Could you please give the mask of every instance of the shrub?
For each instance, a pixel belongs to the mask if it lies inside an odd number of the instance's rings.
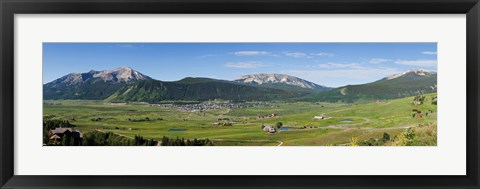
[[[283,125],[283,123],[281,122],[277,122],[276,125],[276,126],[279,130]]]
[[[415,138],[415,133],[412,127],[405,129],[404,132],[402,134],[404,142],[404,145],[407,146],[412,146],[414,142]]]
[[[350,142],[350,146],[359,146],[358,140],[359,139],[355,137],[351,137]]]

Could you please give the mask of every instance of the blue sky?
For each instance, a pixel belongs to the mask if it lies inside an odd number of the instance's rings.
[[[72,72],[87,72],[91,70],[98,70],[113,69],[123,66],[128,66],[155,79],[166,81],[175,81],[187,77],[205,77],[229,80],[236,79],[243,75],[262,73],[278,73],[291,75],[314,82],[318,84],[333,87],[337,87],[350,84],[360,84],[375,81],[389,75],[417,68],[433,71],[437,71],[437,43],[432,43],[43,43],[43,83],[47,83]]]

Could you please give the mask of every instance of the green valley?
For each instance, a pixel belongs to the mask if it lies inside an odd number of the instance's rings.
[[[437,122],[436,93],[430,93],[419,96],[412,96],[395,99],[382,99],[362,103],[291,101],[272,100],[268,101],[239,101],[217,100],[195,101],[164,101],[160,103],[132,102],[111,102],[107,100],[44,100],[44,127],[52,120],[60,120],[54,126],[70,127],[83,133],[84,137],[94,134],[109,133],[126,143],[115,143],[110,145],[134,145],[129,140],[138,142],[140,137],[146,141],[140,144],[161,145],[162,141],[173,140],[188,140],[189,144],[224,146],[318,146],[395,145],[436,146],[436,126]],[[45,134],[44,144],[51,144],[50,136]],[[273,128],[274,132],[270,132],[264,128]]]

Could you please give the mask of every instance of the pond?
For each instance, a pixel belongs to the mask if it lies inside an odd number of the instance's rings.
[[[282,127],[278,130],[282,131],[291,130],[293,130],[293,128],[287,127]]]
[[[340,122],[345,123],[350,123],[354,121],[352,120],[340,120]]]
[[[168,132],[184,132],[187,130],[185,129],[169,129]]]

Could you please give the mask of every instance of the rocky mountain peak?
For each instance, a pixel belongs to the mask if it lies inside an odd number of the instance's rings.
[[[141,80],[149,79],[151,78],[127,66],[123,66],[116,69],[110,70],[105,70],[99,71],[91,70],[85,73],[71,73],[60,78],[50,83],[52,85],[64,84],[68,86],[82,84],[89,80],[96,79],[100,79],[106,82],[119,83],[132,83]]]
[[[242,76],[240,79],[234,81],[243,83],[252,84],[262,85],[269,84],[282,84],[294,86],[303,88],[308,89],[319,89],[328,88],[309,81],[304,80],[296,77],[284,74],[279,74],[273,73],[269,74],[265,73],[260,73],[262,74],[255,74]]]

